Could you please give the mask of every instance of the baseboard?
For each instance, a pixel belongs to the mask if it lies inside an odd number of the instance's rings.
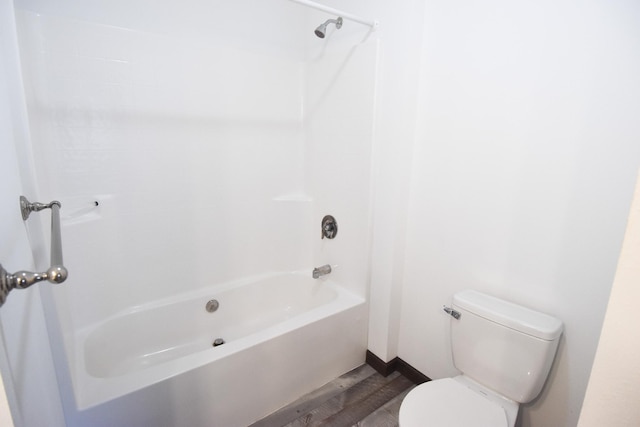
[[[431,379],[397,356],[389,362],[385,362],[368,349],[366,355],[366,362],[379,373],[385,377],[396,371],[399,372],[412,381],[417,384],[420,384],[431,380]]]
[[[399,359],[397,357],[388,362],[385,362],[368,349],[366,355],[366,362],[379,373],[385,377],[386,377],[397,370],[397,363]]]
[[[415,368],[403,360],[398,357],[397,370],[399,372],[412,381],[417,384],[420,384],[426,382],[431,381],[431,379]]]

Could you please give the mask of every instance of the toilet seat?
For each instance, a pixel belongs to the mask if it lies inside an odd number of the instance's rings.
[[[399,427],[467,427],[471,426],[478,427],[508,427],[508,422],[504,408],[452,378],[447,378],[421,384],[408,393],[402,402],[399,414]]]

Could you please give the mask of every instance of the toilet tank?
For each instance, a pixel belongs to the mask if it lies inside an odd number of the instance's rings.
[[[461,314],[459,319],[451,318],[451,336],[454,365],[467,376],[487,387],[517,402],[526,403],[534,399],[540,392],[549,373],[563,328],[561,321],[551,316],[472,290],[455,293],[453,300],[453,308]]]

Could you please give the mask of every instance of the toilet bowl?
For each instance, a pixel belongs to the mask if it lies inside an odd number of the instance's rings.
[[[451,315],[451,341],[454,364],[463,375],[423,383],[411,390],[403,400],[399,414],[399,427],[514,427],[520,404],[530,402],[539,394],[545,382],[555,355],[563,324],[554,317],[475,291],[465,291],[454,295],[452,308],[445,307],[445,311]]]
[[[461,376],[460,377],[448,378],[427,382],[415,387],[404,399],[401,406],[399,416],[399,427],[412,426],[490,427],[509,427],[514,425],[518,410],[518,403],[507,400]]]

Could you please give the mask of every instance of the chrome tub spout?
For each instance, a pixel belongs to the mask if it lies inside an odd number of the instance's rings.
[[[328,274],[331,273],[331,266],[328,264],[313,269],[312,276],[314,279],[318,279],[320,277]]]

